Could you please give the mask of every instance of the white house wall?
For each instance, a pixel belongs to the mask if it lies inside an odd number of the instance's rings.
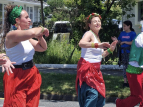
[[[32,22],[35,22],[39,20],[37,19],[41,16],[40,15],[38,12],[38,7],[39,9],[41,5],[37,3],[23,2],[18,1],[20,0],[0,0],[0,4],[2,4],[3,8],[3,16],[2,14],[3,19],[2,23],[4,24],[4,4],[8,4],[11,3],[11,4],[23,6],[23,7],[26,11],[27,7],[32,7],[33,9],[33,14],[32,12],[33,15]],[[38,15],[39,15],[39,16],[38,17]]]
[[[134,29],[137,35],[138,34],[142,31],[141,30],[140,27],[139,29],[140,23],[138,20],[138,2],[134,8],[133,6],[133,10],[129,11],[127,11],[126,16],[125,14],[122,18],[123,22],[127,20],[130,20],[132,23]],[[135,17],[134,17],[127,19],[127,15],[128,13],[131,14],[131,13],[135,14]],[[139,1],[143,1],[143,0],[139,0]]]

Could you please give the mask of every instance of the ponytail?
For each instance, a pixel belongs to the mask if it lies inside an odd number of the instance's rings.
[[[130,30],[135,32],[136,31],[132,28],[130,28]]]
[[[6,10],[4,22],[4,26],[2,31],[0,32],[2,35],[2,37],[0,45],[0,50],[2,50],[5,40],[6,34],[10,31],[11,27],[11,25],[8,19],[9,17],[9,15],[12,10],[16,5],[12,5],[8,4],[7,6],[6,4],[5,10]]]

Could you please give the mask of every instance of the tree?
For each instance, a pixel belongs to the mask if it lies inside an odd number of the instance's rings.
[[[72,36],[76,45],[77,45],[79,41],[82,37],[82,36],[86,30],[84,29],[85,25],[84,20],[90,13],[95,12],[101,15],[102,17],[102,28],[99,33],[99,34],[101,41],[107,41],[112,42],[111,40],[111,36],[119,36],[120,31],[119,30],[118,26],[116,24],[112,23],[112,19],[116,19],[121,20],[122,15],[124,15],[127,13],[125,12],[134,9],[131,7],[135,6],[136,3],[135,0],[64,0],[66,6],[72,10],[70,12],[73,14],[70,14],[73,30],[73,36]],[[129,17],[127,18],[134,17],[134,14],[131,13],[127,15]],[[113,59],[116,57],[112,57]]]
[[[44,27],[45,25],[44,19],[43,8],[43,0],[37,0],[41,2],[41,13],[42,23]]]

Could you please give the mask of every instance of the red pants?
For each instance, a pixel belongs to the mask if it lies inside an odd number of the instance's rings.
[[[117,99],[116,102],[116,107],[133,107],[137,105],[139,102],[140,104],[140,106],[138,107],[143,107],[143,72],[140,74],[136,74],[126,73],[130,88],[131,95],[125,99]]]
[[[32,69],[23,70],[20,68],[12,69],[13,73],[8,76],[7,73],[5,73],[3,79],[4,90],[4,94],[5,100],[4,98],[4,103],[3,107],[38,107],[39,103],[40,95],[41,77],[41,75],[40,75],[38,70],[35,65],[34,67],[30,68]]]

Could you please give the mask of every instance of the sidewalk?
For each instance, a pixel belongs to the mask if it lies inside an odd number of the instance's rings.
[[[77,64],[35,64],[37,68],[75,68],[76,69],[77,68]],[[121,70],[123,68],[122,64],[119,68],[119,65],[101,65],[101,70],[106,70],[104,69],[113,70],[114,69],[115,70],[116,69]]]
[[[47,73],[63,73],[76,74],[77,72],[76,67],[78,66],[75,64],[35,64],[37,68],[38,68],[40,72]],[[120,67],[117,65],[101,65],[101,70],[103,75],[111,75],[122,76],[122,66]],[[40,99],[53,100],[57,100],[72,101],[77,101],[78,99],[78,97],[77,96],[67,95],[59,95],[45,94],[41,93],[40,98]],[[108,97],[110,98],[106,98],[106,102],[115,102],[116,97]],[[4,97],[3,93],[0,93],[0,97],[4,98],[2,97]],[[0,71],[2,70],[1,68]]]

